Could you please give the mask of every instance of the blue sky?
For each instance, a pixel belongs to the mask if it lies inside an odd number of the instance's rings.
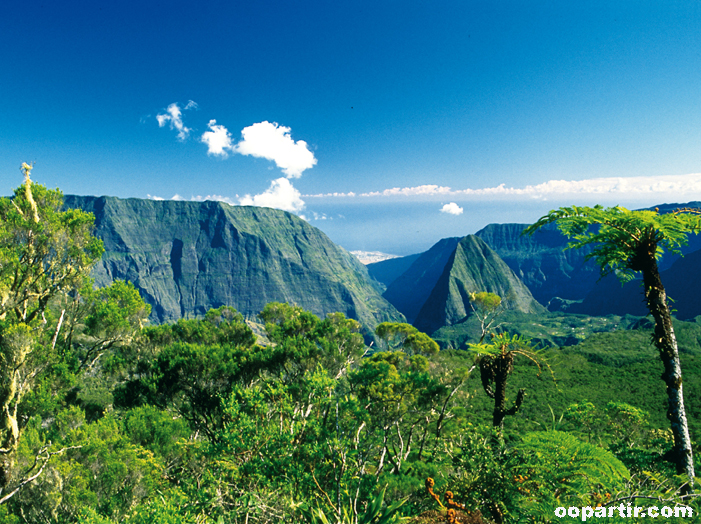
[[[404,254],[424,250],[442,237],[471,234],[490,222],[531,222],[558,205],[598,203],[634,207],[701,199],[701,8],[697,2],[627,1],[608,2],[482,1],[231,2],[84,1],[44,2],[7,0],[0,9],[0,179],[5,195],[21,183],[20,162],[36,162],[33,178],[67,193],[147,198],[221,199],[234,204],[270,205],[296,212],[344,247]]]

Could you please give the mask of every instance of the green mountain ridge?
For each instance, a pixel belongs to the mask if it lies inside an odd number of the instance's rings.
[[[152,308],[151,321],[159,323],[204,315],[209,309],[225,305],[233,306],[246,317],[254,319],[267,303],[277,301],[298,305],[323,318],[328,313],[341,312],[372,330],[381,321],[404,321],[403,316],[380,295],[379,286],[370,277],[365,267],[352,255],[335,244],[323,233],[295,215],[271,208],[232,206],[219,202],[162,201],[66,195],[64,205],[95,213],[96,235],[104,241],[105,254],[93,272],[97,285],[104,286],[118,278],[132,282]]]
[[[459,241],[433,290],[421,309],[414,323],[418,329],[430,334],[442,327],[456,324],[465,320],[471,313],[469,302],[469,292],[487,291],[501,296],[506,309],[527,313],[545,313],[545,308],[537,302],[527,287],[499,256],[481,239],[474,235],[468,235]]]
[[[589,250],[567,250],[568,239],[552,226],[541,229],[531,236],[522,236],[528,224],[491,224],[474,234],[487,243],[521,279],[540,303],[546,305],[555,297],[570,300],[582,300],[596,284],[599,278],[600,271],[597,264],[584,260]]]
[[[514,311],[542,312],[544,303],[552,312],[561,309],[586,315],[625,314],[643,315],[639,292],[632,283],[621,292],[618,282],[599,281],[598,266],[585,260],[586,250],[566,250],[567,239],[554,228],[541,230],[531,237],[521,236],[526,224],[490,224],[471,237],[442,239],[424,253],[364,266],[314,227],[294,215],[269,208],[232,206],[219,202],[162,201],[66,195],[66,207],[78,207],[96,214],[96,234],[105,242],[106,254],[92,273],[98,285],[106,285],[118,278],[133,282],[152,309],[151,322],[159,323],[201,316],[209,309],[229,304],[253,320],[267,303],[277,301],[298,305],[322,317],[336,310],[360,321],[369,331],[381,321],[409,321],[428,333],[462,322],[471,313],[465,294],[479,289],[517,298],[505,302]],[[701,314],[695,299],[696,280],[683,276],[696,266],[696,252],[681,260],[665,258],[661,267],[673,267],[663,275],[670,284],[671,297],[678,299],[683,319]],[[701,244],[700,237],[692,237],[687,253]],[[684,205],[671,204],[662,206],[664,213]],[[479,238],[489,249],[474,243]]]

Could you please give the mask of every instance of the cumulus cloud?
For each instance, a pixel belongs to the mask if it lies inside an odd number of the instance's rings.
[[[440,211],[443,213],[454,215],[459,215],[463,213],[464,209],[456,204],[457,203],[452,202],[451,203],[443,205],[443,206]]]
[[[201,140],[204,143],[208,145],[208,154],[218,156],[227,157],[228,155],[227,150],[232,150],[232,137],[228,130],[222,125],[217,125],[215,120],[213,119],[209,121],[208,126],[210,130],[203,133]]]
[[[238,142],[234,142],[232,135],[226,127],[211,118],[207,125],[208,129],[200,137],[200,141],[207,145],[207,154],[226,158],[230,153],[263,158],[274,162],[286,176],[272,181],[269,188],[260,194],[237,197],[239,205],[251,205],[275,208],[291,212],[299,212],[304,209],[305,203],[297,190],[288,179],[299,178],[304,171],[316,165],[317,160],[305,141],[292,139],[290,128],[266,121],[260,122],[244,128],[241,132],[242,139]],[[183,109],[176,103],[170,104],[164,114],[156,116],[160,128],[168,124],[173,129],[177,129],[179,140],[185,140],[192,130],[183,124],[182,110],[198,109],[196,102],[190,101]],[[237,205],[233,199],[219,195],[198,196],[190,197],[194,201],[215,200]],[[176,193],[171,199],[175,200],[187,200]],[[325,220],[327,216],[314,214],[314,219]]]
[[[160,127],[163,127],[169,123],[171,129],[176,129],[178,132],[178,139],[184,141],[188,136],[192,129],[185,126],[182,119],[182,112],[177,103],[172,103],[166,108],[166,113],[157,115],[156,118]],[[198,107],[196,103],[190,100],[185,107],[184,110],[195,109]]]
[[[233,143],[231,134],[225,126],[216,124],[216,120],[210,120],[208,124],[209,130],[202,134],[201,141],[208,145],[208,154],[216,156],[227,157],[229,152],[271,160],[283,171],[288,178],[299,178],[305,170],[314,166],[317,162],[313,153],[309,150],[306,141],[300,140],[295,142],[291,137],[291,128],[265,121],[246,127],[241,131],[242,139],[237,144]]]
[[[287,178],[299,178],[304,170],[311,168],[318,162],[313,153],[309,150],[305,141],[301,140],[296,142],[290,137],[291,128],[264,121],[244,128],[241,133],[243,138],[233,149],[238,153],[271,160],[286,174]]]
[[[270,186],[264,193],[253,196],[247,195],[239,199],[239,204],[275,208],[291,212],[298,212],[304,209],[305,203],[301,198],[299,191],[295,188],[287,178],[282,177],[272,181]]]

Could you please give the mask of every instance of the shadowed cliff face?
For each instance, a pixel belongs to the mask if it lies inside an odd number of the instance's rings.
[[[591,249],[567,249],[568,239],[552,226],[541,229],[531,236],[521,236],[528,224],[490,224],[475,234],[483,240],[492,248],[528,287],[536,299],[543,304],[547,304],[555,297],[573,300],[583,299],[595,285],[600,275],[599,267],[592,261],[585,261],[585,257]]]
[[[403,319],[402,315],[380,296],[368,275],[366,268],[349,253],[335,245],[320,231],[292,214],[271,208],[237,207],[217,202],[158,201],[107,197],[83,197],[65,196],[65,205],[94,213],[96,217],[96,234],[105,243],[105,255],[93,272],[97,285],[105,285],[116,279],[131,280],[152,308],[151,320],[158,323],[202,315],[211,308],[227,305],[233,306],[246,317],[254,318],[268,302],[277,301],[298,305],[322,317],[329,313],[338,311],[372,329],[381,321]]]
[[[536,301],[529,290],[499,256],[496,252],[477,236],[469,235],[459,241],[430,295],[417,315],[414,325],[420,330],[430,334],[442,327],[459,323],[472,313],[469,303],[469,292],[487,291],[501,296],[507,309],[529,313],[543,313],[546,309]]]
[[[459,242],[460,238],[454,237],[440,240],[427,251],[421,254],[406,271],[389,285],[383,296],[407,317],[408,322],[413,322],[434,288]]]

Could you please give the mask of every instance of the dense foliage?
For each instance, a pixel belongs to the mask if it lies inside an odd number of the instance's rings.
[[[647,387],[651,376],[659,373],[643,348],[641,356],[619,349],[630,341],[641,346],[637,331],[618,331],[588,338],[579,346],[537,352],[523,336],[503,333],[484,338],[493,321],[478,323],[473,349],[439,349],[435,341],[406,323],[382,323],[375,332],[382,347],[366,347],[359,323],[337,312],[322,319],[295,305],[271,302],[262,310],[257,326],[226,305],[210,311],[202,318],[145,328],[149,311],[132,285],[118,281],[108,288],[95,288],[87,276],[102,247],[91,235],[91,215],[61,209],[61,193],[32,184],[28,177],[13,199],[0,199],[0,271],[3,427],[0,520],[7,523],[176,524],[293,522],[367,524],[412,519],[416,522],[442,522],[455,515],[462,523],[515,522],[559,522],[554,509],[569,506],[600,508],[621,504],[697,505],[679,491],[686,479],[676,476],[668,457],[673,440]],[[699,368],[699,335],[690,324],[683,330],[682,357]],[[477,293],[475,307],[488,315],[499,306],[499,297]],[[540,376],[538,367],[551,366],[557,380]],[[501,381],[496,369],[504,358],[508,372]],[[499,392],[497,407],[482,388]],[[512,415],[493,424],[495,410]],[[698,405],[689,410],[697,428]],[[506,409],[516,399],[521,409]],[[527,387],[528,399],[515,391]]]
[[[653,341],[665,368],[662,378],[665,382],[668,400],[667,414],[674,437],[674,448],[671,454],[677,466],[677,473],[686,475],[690,480],[689,488],[693,487],[695,474],[692,445],[684,401],[682,372],[671,312],[657,263],[665,252],[681,254],[680,248],[688,243],[687,237],[691,233],[697,234],[701,229],[701,212],[697,209],[680,209],[667,214],[661,214],[656,210],[630,211],[619,206],[611,208],[573,206],[552,211],[523,232],[529,234],[546,225],[554,223],[562,233],[571,239],[569,247],[576,248],[594,246],[587,258],[594,258],[600,266],[602,276],[613,272],[624,282],[632,280],[637,273],[642,275],[645,303],[655,322]]]

